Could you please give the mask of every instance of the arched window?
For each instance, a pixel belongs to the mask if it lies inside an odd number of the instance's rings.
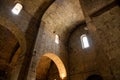
[[[82,48],[84,49],[90,47],[87,35],[86,34],[82,34],[84,35],[81,35],[80,39],[81,39]]]
[[[18,15],[22,9],[23,8],[22,4],[18,3],[13,7],[12,12],[13,13],[16,15]]]
[[[57,35],[55,35],[55,43],[58,44],[59,44],[59,36]]]

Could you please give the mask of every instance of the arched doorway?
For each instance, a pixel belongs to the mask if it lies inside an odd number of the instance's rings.
[[[86,80],[103,80],[102,76],[95,74],[94,75],[90,75]]]
[[[58,72],[59,74],[58,75],[59,75],[59,79],[61,79],[61,80],[65,80],[67,76],[66,70],[64,65],[61,59],[56,55],[54,53],[47,53],[42,56],[37,66],[37,68],[36,68],[36,80],[41,80],[41,79],[45,79],[45,78],[43,78],[43,75],[44,77],[47,77],[47,74],[51,64],[51,62],[55,64],[58,70]],[[47,78],[46,79],[47,79]],[[56,80],[56,79],[55,80]]]

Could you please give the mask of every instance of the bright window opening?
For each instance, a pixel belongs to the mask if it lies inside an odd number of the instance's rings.
[[[19,3],[18,3],[13,7],[12,12],[13,14],[18,15],[22,9],[24,7]]]
[[[85,34],[84,33],[81,37],[81,42],[83,50],[84,49],[90,47],[87,35]]]
[[[59,36],[57,35],[55,35],[55,43],[58,44],[59,44]]]

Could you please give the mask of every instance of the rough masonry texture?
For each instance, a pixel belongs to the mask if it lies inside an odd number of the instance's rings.
[[[87,80],[91,77],[95,78],[95,80],[100,77],[104,80],[120,80],[120,41],[120,0],[19,0],[23,6],[23,8],[19,15],[12,14],[11,10],[14,6],[16,1],[12,0],[0,0],[1,5],[0,6],[0,80]],[[85,49],[82,48],[81,38],[80,38],[83,33],[87,35],[89,41],[90,47]],[[55,35],[58,35],[59,39],[59,44],[55,43]]]

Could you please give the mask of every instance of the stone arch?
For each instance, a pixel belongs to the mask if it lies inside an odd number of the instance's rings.
[[[56,64],[59,74],[60,78],[63,80],[65,80],[67,76],[66,68],[65,67],[63,62],[62,61],[56,54],[52,53],[45,53],[42,57],[42,58],[45,57],[49,58],[51,60]],[[38,63],[38,65],[39,65],[39,64]]]
[[[5,18],[1,17],[0,18],[0,25],[6,28],[15,36],[19,43],[20,47],[18,50],[19,52],[14,55],[12,61],[11,60],[11,65],[14,65],[16,63],[19,56],[24,54],[26,51],[26,40],[24,35],[22,31],[14,24]],[[22,53],[22,54],[21,55],[21,53]]]

